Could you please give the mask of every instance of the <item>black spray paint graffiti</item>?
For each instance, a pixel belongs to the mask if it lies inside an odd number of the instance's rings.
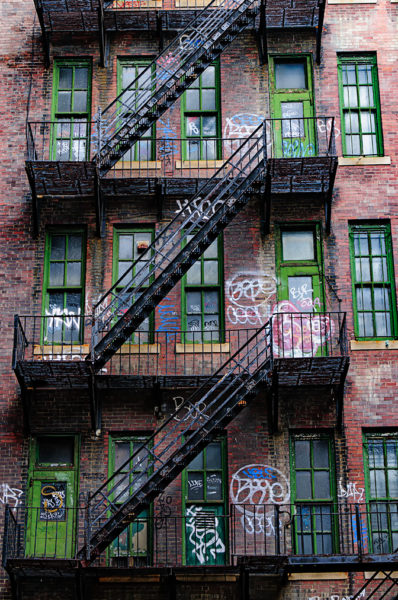
[[[158,498],[157,503],[157,510],[156,514],[155,525],[156,529],[162,529],[167,523],[167,518],[171,517],[172,510],[171,506],[172,502],[172,497],[168,495],[161,494]]]

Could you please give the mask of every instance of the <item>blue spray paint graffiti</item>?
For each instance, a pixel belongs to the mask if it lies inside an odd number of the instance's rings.
[[[282,149],[283,153],[283,157],[288,158],[300,158],[308,156],[315,156],[315,148],[313,143],[305,144],[296,140],[293,142],[289,142],[286,140],[284,140]]]
[[[363,554],[368,552],[368,533],[366,521],[366,515],[360,515],[360,538],[358,535],[358,530],[356,520],[356,515],[351,515],[351,519],[353,542],[355,545],[361,542],[362,550]]]
[[[178,315],[173,304],[164,304],[158,306],[157,310],[159,321],[159,325],[157,328],[157,332],[166,331],[166,341],[168,341],[174,337],[173,331],[179,331],[179,320]]]
[[[165,119],[158,119],[158,131],[161,141],[159,145],[158,154],[159,158],[169,157],[174,154],[175,157],[178,149],[176,141],[177,136],[170,124],[170,118]]]
[[[247,468],[242,472],[246,475],[251,479],[276,479],[275,473],[268,467],[263,466],[261,467],[251,467]]]

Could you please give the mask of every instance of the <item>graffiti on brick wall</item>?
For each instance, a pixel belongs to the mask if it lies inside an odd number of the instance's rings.
[[[333,119],[332,118],[324,119],[319,119],[321,118],[317,119],[317,125],[318,131],[321,135],[326,133],[330,134],[332,130]],[[339,128],[337,128],[335,124],[333,128],[334,129],[334,133],[336,138],[340,136],[341,133]]]
[[[297,139],[290,143],[288,140],[284,140],[282,146],[283,157],[288,158],[299,158],[310,157],[315,155],[315,145],[312,143],[305,144]]]
[[[158,152],[158,157],[164,159],[165,163],[171,162],[172,156],[175,157],[178,151],[178,146],[176,141],[177,135],[173,128],[170,124],[170,118],[164,118],[162,119],[158,119],[158,123],[157,127],[158,135],[161,140],[159,143]]]
[[[262,464],[250,464],[242,467],[233,474],[230,485],[230,499],[240,513],[242,526],[248,534],[264,533],[268,536],[275,535],[275,529],[276,525],[274,513],[262,510],[262,505],[282,505],[290,501],[290,484],[285,475],[279,469]],[[281,521],[278,526],[281,527]]]
[[[185,199],[181,201],[177,199],[177,209],[174,214],[177,214],[181,212],[181,216],[186,217],[191,216],[192,220],[199,219],[206,221],[224,204],[223,200],[216,201],[213,205],[208,201],[199,197],[192,200]]]
[[[223,136],[225,140],[230,140],[225,142],[227,148],[232,153],[243,143],[239,140],[247,138],[259,127],[264,120],[264,116],[251,113],[240,113],[226,118],[225,123]]]
[[[354,597],[354,595],[341,595],[334,593],[327,597],[317,595],[309,597],[308,600],[352,600]],[[366,596],[366,590],[362,590],[361,593],[355,598],[365,598]]]
[[[268,304],[270,299],[276,292],[276,279],[270,275],[247,272],[239,272],[226,282],[226,297],[228,304],[226,314],[230,323],[234,325],[252,325],[257,326],[263,324],[269,315],[269,308]]]
[[[224,554],[226,549],[222,537],[222,524],[219,519],[215,514],[204,511],[202,507],[198,506],[191,506],[186,509],[186,526],[188,537],[187,552],[192,554],[200,564],[210,563],[216,560],[218,554]]]
[[[358,487],[355,482],[349,482],[345,488],[343,485],[340,477],[338,487],[338,494],[337,494],[339,498],[352,498],[356,502],[360,502],[364,501],[364,492],[365,492],[364,488]]]
[[[4,505],[8,504],[14,508],[18,506],[22,500],[23,491],[17,488],[12,487],[6,483],[2,483],[0,486],[0,502]]]
[[[167,332],[166,335],[166,341],[168,341],[174,337],[173,331],[179,331],[179,318],[176,309],[175,305],[170,303],[166,303],[164,304],[160,304],[157,308],[157,331],[161,332],[163,331]]]
[[[273,343],[273,351],[275,356],[282,356],[286,358],[294,357],[295,358],[310,357],[316,355],[320,347],[332,339],[335,329],[334,321],[327,315],[319,315],[311,313],[303,313],[291,301],[280,301],[274,306],[272,311],[273,319],[272,323]]]
[[[195,405],[191,405],[183,406],[185,399],[181,396],[171,398],[174,404],[174,420],[180,422],[184,422],[190,419],[201,421],[204,419],[205,412],[207,408],[205,402],[199,400]],[[181,409],[187,412],[185,415],[179,413]]]
[[[162,529],[165,525],[167,528],[167,519],[171,516],[172,510],[171,506],[172,504],[172,498],[170,495],[166,495],[163,493],[158,497],[157,502],[155,520],[155,525],[156,529]]]
[[[85,311],[87,315],[91,314],[95,305],[94,316],[96,317],[103,313],[108,307],[109,301],[109,296],[105,297],[103,301],[99,303],[102,297],[102,293],[98,295],[93,297],[91,303],[88,295],[86,296],[85,305]]]

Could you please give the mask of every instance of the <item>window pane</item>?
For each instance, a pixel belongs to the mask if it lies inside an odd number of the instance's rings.
[[[200,292],[187,292],[186,297],[187,312],[190,313],[201,313],[201,296]]]
[[[386,442],[386,463],[388,467],[391,467],[398,468],[398,441],[394,440],[391,440]]]
[[[203,473],[199,472],[188,472],[187,482],[188,486],[188,500],[204,500],[204,491],[203,486],[204,484]]]
[[[362,233],[364,234],[355,234],[354,239],[354,244],[355,254],[358,255],[368,255],[369,253],[369,248],[368,237],[367,233]]]
[[[374,289],[374,305],[376,310],[382,310],[389,309],[390,305],[390,293],[389,295],[390,290],[388,288],[376,287]]]
[[[207,468],[221,469],[222,465],[221,452],[221,443],[212,443],[207,446],[206,451],[206,460]]]
[[[373,100],[373,93],[372,86],[362,86],[359,88],[360,104],[361,108],[367,107],[371,107],[374,105]]]
[[[296,494],[297,498],[307,499],[312,498],[311,481],[311,475],[310,471],[296,471]]]
[[[370,132],[375,132],[375,116],[373,113],[361,112],[361,128],[363,133]]]
[[[388,277],[387,268],[387,262],[385,258],[373,258],[372,264],[373,276],[373,281],[387,281]]]
[[[78,315],[81,307],[81,293],[79,292],[70,292],[66,294],[66,309],[67,307],[69,313],[73,313],[74,315]]]
[[[51,261],[50,265],[50,269],[49,284],[52,286],[62,286],[64,283],[64,262],[55,263]]]
[[[74,106],[73,108],[75,112],[86,112],[87,110],[87,92],[85,91],[78,91],[74,93]]]
[[[389,470],[388,473],[388,490],[389,494],[388,494],[390,498],[398,498],[398,470],[394,469],[396,470]]]
[[[371,313],[358,313],[358,335],[361,337],[373,337],[374,335],[373,319]]]
[[[52,235],[51,238],[51,253],[50,258],[55,260],[60,259],[64,259],[65,255],[65,241],[66,239],[64,235]]]
[[[75,88],[80,89],[87,89],[88,85],[88,69],[86,68],[76,68],[75,71]]]
[[[218,284],[218,261],[212,260],[204,262],[203,277],[203,284]]]
[[[200,94],[199,90],[192,89],[188,89],[185,93],[186,93],[186,109],[190,111],[193,110],[199,110],[200,108],[199,95]]]
[[[203,135],[206,136],[216,136],[217,133],[216,128],[216,117],[211,116],[213,117],[203,117],[202,121],[203,125]]]
[[[315,468],[329,467],[329,444],[328,440],[313,440],[313,464]]]
[[[218,244],[216,239],[204,252],[203,255],[204,258],[217,258],[218,254]]]
[[[215,85],[215,68],[214,66],[210,66],[202,73],[201,78],[202,87],[214,87]]]
[[[205,89],[203,90],[202,91],[202,110],[215,110],[216,108],[216,94],[215,89]]]
[[[390,317],[389,313],[376,313],[375,317],[376,323],[376,335],[379,337],[386,337],[391,336],[391,328]]]
[[[306,83],[305,62],[293,62],[289,63],[285,62],[275,62],[275,84],[277,89],[306,89],[307,85]]]
[[[344,88],[344,106],[348,108],[352,107],[354,108],[358,107],[358,99],[357,88],[354,86],[348,86]]]
[[[282,134],[283,138],[293,138],[304,137],[304,123],[303,119],[304,113],[303,102],[283,102],[281,105],[283,122],[282,123]]]
[[[201,323],[201,315],[197,315],[199,316],[187,316],[186,320],[187,324],[187,330],[193,332],[197,331],[201,331],[202,328]],[[197,342],[201,341],[201,339],[197,338],[192,338],[192,341],[196,341]]]
[[[73,465],[74,461],[74,437],[42,437],[37,439],[38,449],[38,464],[64,464]]]
[[[57,107],[58,112],[71,112],[71,100],[72,96],[71,92],[67,91],[59,91],[58,94],[58,109]]]
[[[203,469],[203,451],[201,451],[191,462],[188,466],[187,469],[191,470],[196,469]]]
[[[386,487],[385,474],[383,470],[375,470],[370,473],[371,496],[377,498],[384,498],[386,495]]]
[[[133,241],[134,237],[131,233],[127,235],[119,235],[119,259],[132,259],[133,255]]]
[[[372,310],[372,304],[371,289],[367,287],[358,287],[356,290],[357,306],[358,310]]]
[[[204,331],[208,332],[205,336],[205,341],[218,341],[218,335],[211,334],[210,332],[219,332],[219,317],[216,315],[205,315],[203,319]]]
[[[314,494],[316,498],[330,498],[330,479],[328,471],[314,471]]]
[[[59,88],[62,89],[66,89],[70,90],[72,87],[72,68],[70,67],[60,67],[59,70]]]
[[[345,129],[347,133],[359,133],[359,124],[358,113],[356,112],[346,112],[345,115]]]
[[[123,464],[127,461],[130,455],[130,442],[115,442],[115,452],[114,456],[115,464],[115,470],[118,470],[121,466]],[[128,468],[128,465],[125,467]]]
[[[205,292],[204,293],[204,312],[207,313],[218,313],[219,302],[218,301],[218,292],[216,291],[207,291]]]
[[[191,137],[199,137],[200,135],[200,117],[190,116],[188,117],[187,118],[187,135]]]
[[[314,236],[312,231],[284,231],[282,234],[282,238],[283,260],[315,260],[314,240]]]
[[[198,261],[197,262],[193,264],[191,268],[188,271],[186,277],[188,285],[189,284],[200,284],[201,282],[201,263],[202,262]]]
[[[310,441],[305,441],[295,440],[295,460],[296,468],[301,468],[310,467]]]
[[[383,442],[380,440],[369,440],[368,447],[369,460],[369,464],[371,468],[380,467],[384,467],[384,461]]]
[[[371,280],[370,271],[370,262],[368,258],[358,258],[355,260],[356,274],[356,280],[359,282],[363,281],[364,282],[368,282]]]
[[[222,478],[221,473],[207,473],[207,501],[222,500]]]
[[[82,235],[70,235],[68,239],[68,259],[78,260],[81,259],[82,253]]]
[[[81,283],[81,262],[68,262],[67,265],[67,280],[66,284],[75,286],[76,285],[80,285]]]

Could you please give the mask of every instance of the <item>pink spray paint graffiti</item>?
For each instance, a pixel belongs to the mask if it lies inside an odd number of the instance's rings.
[[[272,328],[274,357],[295,358],[311,357],[317,355],[319,349],[324,347],[332,338],[335,330],[335,326],[333,320],[329,316],[316,313],[302,313],[291,301],[280,301],[273,307]]]

